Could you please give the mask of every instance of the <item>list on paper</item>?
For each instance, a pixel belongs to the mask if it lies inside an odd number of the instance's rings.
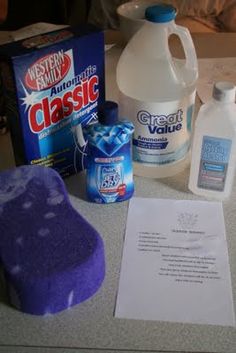
[[[119,318],[166,321],[201,324],[208,324],[230,326],[235,326],[235,320],[227,245],[222,204],[217,202],[138,198],[134,198],[130,200],[124,245],[119,286],[115,314]]]

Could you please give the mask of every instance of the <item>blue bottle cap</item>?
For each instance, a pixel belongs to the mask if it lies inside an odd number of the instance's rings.
[[[101,105],[98,112],[98,118],[99,122],[103,125],[114,125],[118,120],[118,105],[116,102],[110,101],[105,101],[104,104]]]
[[[145,12],[145,18],[149,21],[157,23],[163,23],[168,22],[176,18],[176,10],[172,5],[164,4],[160,4],[158,5],[152,6],[147,8]]]

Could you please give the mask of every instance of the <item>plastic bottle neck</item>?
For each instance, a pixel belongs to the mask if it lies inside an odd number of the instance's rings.
[[[160,28],[164,28],[169,27],[173,25],[175,25],[175,21],[174,20],[170,20],[172,21],[160,23],[148,21],[146,21],[146,25],[148,25],[158,28],[158,27]]]
[[[149,21],[146,21],[146,22],[143,28],[143,39],[141,36],[140,40],[142,41],[142,45],[145,50],[148,50],[148,47],[152,52],[156,48],[158,48],[158,53],[156,53],[159,57],[168,55],[169,56],[170,56],[168,40],[168,38],[171,32],[171,27],[172,29],[175,25],[175,24],[174,20],[171,21],[163,23],[157,23]]]
[[[175,23],[174,20],[171,21],[163,23],[157,23],[149,21],[146,21],[145,25],[146,29],[155,33],[155,35],[159,35],[164,37],[168,36],[171,31],[170,30],[170,29],[175,27]]]

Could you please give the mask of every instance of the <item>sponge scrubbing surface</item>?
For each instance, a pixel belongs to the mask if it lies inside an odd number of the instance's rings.
[[[41,315],[58,312],[81,302],[95,293],[102,283],[105,273],[105,266],[103,242],[96,231],[71,205],[63,182],[59,175],[52,169],[39,166],[22,166],[0,174],[0,259],[3,266],[12,304],[24,312]]]

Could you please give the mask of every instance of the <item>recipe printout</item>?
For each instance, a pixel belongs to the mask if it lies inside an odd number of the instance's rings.
[[[124,245],[120,279],[115,316],[121,318],[168,321],[201,324],[209,324],[231,326],[235,326],[235,322],[230,273],[222,203],[217,202],[138,198],[134,198],[130,200]]]

